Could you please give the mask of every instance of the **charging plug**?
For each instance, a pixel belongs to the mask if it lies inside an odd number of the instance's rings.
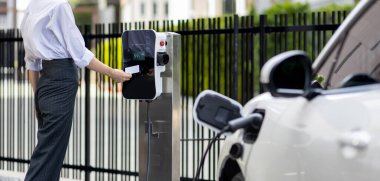
[[[244,117],[238,118],[234,120],[228,122],[228,125],[226,129],[231,132],[233,132],[239,129],[244,128],[251,126],[254,126],[262,123],[263,120],[263,116],[259,113],[254,113]]]

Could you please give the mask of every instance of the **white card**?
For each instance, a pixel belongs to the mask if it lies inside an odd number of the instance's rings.
[[[127,67],[125,68],[125,72],[132,74],[139,73],[140,72],[140,68],[139,65],[134,65],[136,66]]]

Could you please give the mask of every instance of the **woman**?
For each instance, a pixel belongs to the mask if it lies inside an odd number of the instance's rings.
[[[60,172],[69,140],[73,114],[75,98],[78,85],[77,67],[81,68],[85,67],[111,77],[115,81],[120,83],[130,79],[131,75],[120,70],[113,69],[105,65],[95,58],[93,53],[86,48],[84,42],[83,38],[75,23],[73,13],[70,6],[66,0],[32,0],[27,9],[21,27],[25,50],[25,59],[29,77],[35,96],[36,110],[38,122],[38,132],[37,134],[38,142],[33,152],[30,165],[25,180],[29,181],[34,180],[43,181],[55,181],[59,180]]]

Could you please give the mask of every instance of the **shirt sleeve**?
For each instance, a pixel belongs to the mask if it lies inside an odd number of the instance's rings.
[[[85,47],[84,39],[81,33],[75,23],[75,21],[71,7],[67,2],[66,2],[57,6],[52,13],[50,21],[47,27],[52,30],[54,34],[58,37],[62,37],[62,43],[65,47],[67,51],[73,59],[76,65],[81,68],[87,66],[94,57],[93,53]]]
[[[25,57],[24,59],[26,64],[25,65],[25,66],[27,70],[38,71],[42,70],[42,61],[40,60],[32,59],[30,56],[29,52],[27,51],[25,51]]]

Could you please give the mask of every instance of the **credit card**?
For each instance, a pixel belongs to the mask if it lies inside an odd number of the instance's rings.
[[[140,73],[140,69],[139,65],[134,65],[136,66],[127,67],[125,68],[125,72],[132,74],[139,73]]]

